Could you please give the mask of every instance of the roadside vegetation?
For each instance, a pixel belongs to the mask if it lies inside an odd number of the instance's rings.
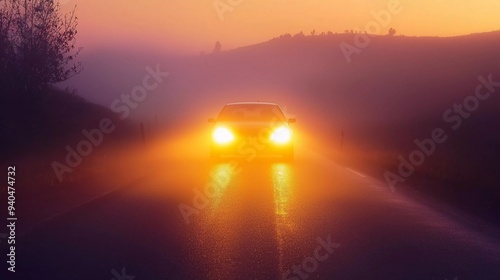
[[[20,191],[24,195],[33,196],[63,188],[67,189],[74,184],[88,181],[99,176],[105,166],[109,166],[109,152],[106,148],[129,136],[130,124],[119,120],[109,109],[89,102],[77,95],[76,90],[60,89],[57,85],[77,75],[84,69],[78,58],[81,48],[77,46],[78,20],[75,9],[67,14],[61,14],[59,1],[35,0],[18,1],[14,0],[0,1],[0,167],[14,165],[18,166]],[[50,164],[55,160],[64,159],[67,145],[73,145],[82,139],[82,129],[94,129],[104,117],[113,120],[117,125],[116,133],[103,140],[104,144],[97,149],[81,167],[66,175],[62,183],[57,178]]]

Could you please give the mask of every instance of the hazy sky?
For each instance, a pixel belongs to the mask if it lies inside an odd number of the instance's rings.
[[[197,53],[201,51],[211,51],[216,40],[220,40],[225,49],[262,42],[281,34],[288,33],[294,34],[303,31],[308,34],[314,29],[319,33],[324,31],[341,32],[347,29],[363,29],[373,18],[371,11],[379,11],[387,8],[389,2],[398,0],[230,0],[62,0],[64,11],[77,4],[80,22],[79,29],[79,44],[88,50],[103,47],[114,48],[118,45],[139,49],[148,48],[159,50],[189,53]],[[449,36],[496,30],[500,30],[500,1],[496,0],[455,1],[449,0],[401,0],[402,13],[392,15],[389,26],[382,31],[392,27],[404,35],[414,35]],[[219,6],[220,12],[216,10],[215,6]]]

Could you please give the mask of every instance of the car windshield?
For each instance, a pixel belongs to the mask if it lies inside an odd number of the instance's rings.
[[[256,122],[283,121],[287,121],[283,113],[280,108],[276,105],[268,104],[236,104],[234,105],[226,105],[221,112],[218,118],[218,121],[233,121]]]

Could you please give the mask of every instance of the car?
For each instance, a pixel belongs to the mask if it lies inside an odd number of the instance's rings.
[[[211,158],[218,158],[232,156],[252,159],[258,156],[279,156],[286,160],[292,160],[294,156],[294,140],[291,124],[296,122],[296,118],[287,118],[280,107],[276,103],[260,102],[240,102],[226,104],[220,112],[217,118],[210,118],[209,122],[213,124],[211,144]]]

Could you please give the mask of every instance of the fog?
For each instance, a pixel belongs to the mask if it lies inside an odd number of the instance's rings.
[[[278,39],[252,46],[193,56],[167,56],[160,53],[142,53],[136,50],[104,50],[85,53],[80,57],[84,66],[84,72],[62,85],[77,89],[80,96],[109,108],[124,95],[130,95],[136,86],[142,86],[144,78],[149,75],[147,68],[159,70],[169,74],[136,105],[126,117],[132,120],[151,120],[156,117],[165,122],[184,120],[199,122],[214,116],[224,103],[240,101],[264,101],[277,102],[291,114],[297,115],[313,124],[329,127],[342,127],[375,128],[379,126],[398,125],[418,121],[439,121],[444,111],[462,98],[474,93],[480,75],[498,74],[499,64],[496,49],[500,42],[500,33],[487,33],[478,35],[450,38],[377,37],[359,54],[353,54],[349,64],[339,45],[353,41],[353,35],[331,35]]]

